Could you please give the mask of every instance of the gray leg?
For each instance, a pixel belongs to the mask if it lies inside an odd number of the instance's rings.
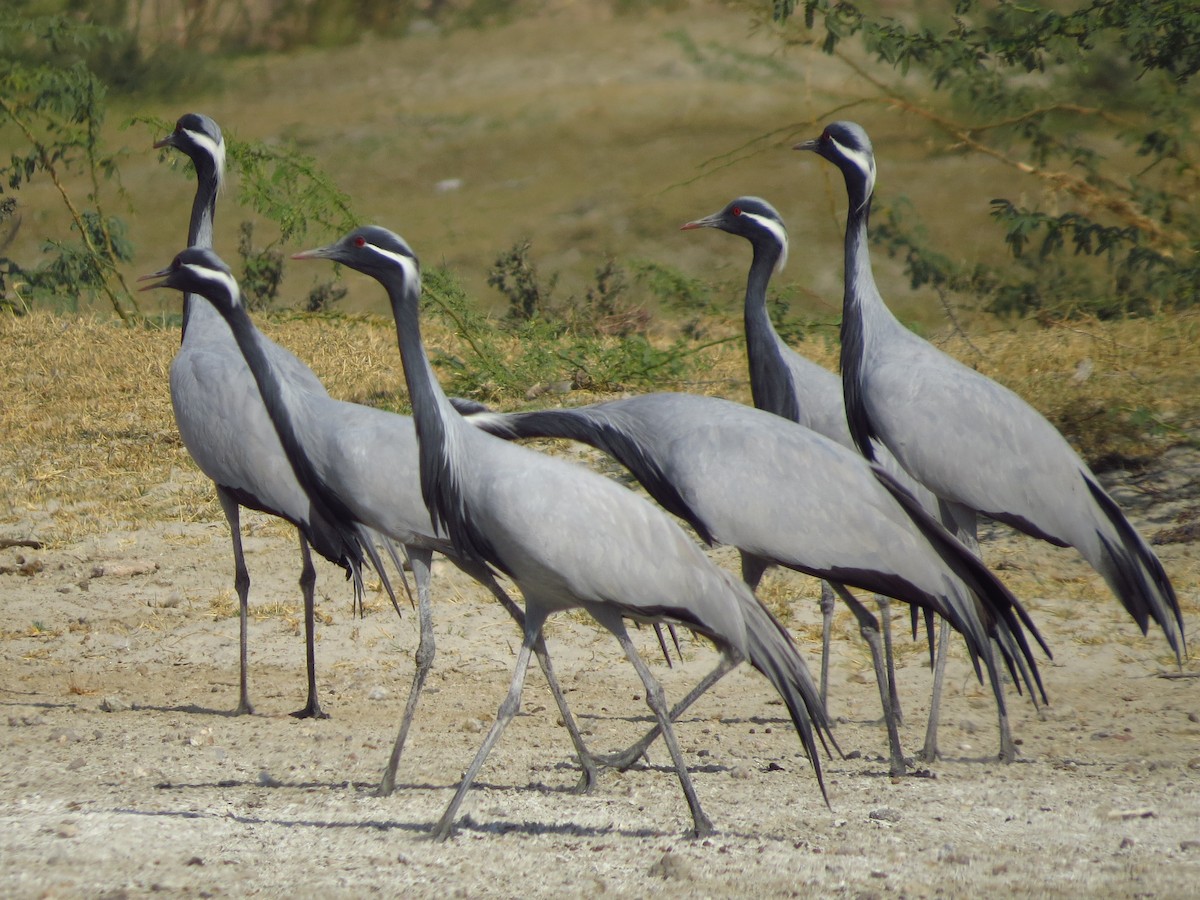
[[[379,788],[379,795],[388,797],[394,790],[397,770],[421,691],[432,666],[436,653],[429,588],[431,576],[432,551],[407,546],[407,553],[416,583],[419,624],[419,644],[415,654],[415,672],[399,730]]]
[[[896,680],[890,609],[891,599],[884,595],[876,594],[875,598],[880,610],[884,651],[892,712],[897,725],[903,725],[903,718],[900,705]]]
[[[518,656],[508,693],[499,708],[495,720],[445,812],[433,830],[432,837],[440,842],[451,835],[455,816],[466,794],[494,745],[511,719],[519,709],[521,695],[531,653],[545,620],[545,612],[535,606],[526,610],[525,619],[524,637]]]
[[[577,724],[570,710],[553,669],[544,639],[539,630],[533,649],[566,727],[581,766],[581,778],[573,790],[577,793],[591,793],[598,781],[598,769],[592,755],[588,750],[579,731]],[[525,614],[489,573],[479,579],[485,584],[522,630],[525,628]]]
[[[601,765],[621,771],[626,771],[646,754],[649,747],[661,732],[661,727],[657,725],[651,729],[636,743],[624,751],[609,755],[592,754],[592,758]],[[685,697],[670,710],[669,718],[675,722],[694,702],[738,664],[738,660],[723,656],[717,667],[706,675]]]
[[[299,718],[328,718],[328,714],[323,711],[318,703],[315,668],[315,600],[314,596],[316,575],[307,541],[301,533],[299,538],[302,556],[302,569],[299,583],[304,597],[305,628],[306,634],[306,660],[308,699],[305,707],[290,715]]]
[[[833,588],[848,606],[859,622],[860,633],[870,648],[883,709],[883,714],[888,735],[890,759],[890,773],[894,776],[903,776],[907,770],[900,744],[897,725],[893,715],[890,700],[890,690],[883,660],[878,621],[844,586],[834,584]]]
[[[821,581],[820,609],[822,614],[822,651],[820,681],[820,694],[822,703],[828,706],[828,689],[832,623],[835,605],[835,594],[829,582]]]
[[[218,498],[229,526],[235,565],[235,588],[239,602],[239,702],[235,711],[236,715],[253,714],[254,710],[248,696],[248,595],[250,583],[249,574],[245,562],[240,529],[240,510],[237,501],[223,489],[217,487]]]
[[[920,755],[924,762],[933,762],[940,758],[937,742],[937,735],[942,687],[947,657],[950,626],[943,618],[940,622],[935,665],[933,675],[933,687],[925,743]]]
[[[928,763],[939,757],[936,736],[943,678],[948,653],[949,625],[943,621],[939,633],[937,657],[934,669],[934,684],[925,746],[920,754]],[[981,558],[977,537],[977,516],[973,510],[959,504],[942,501],[940,505],[939,518],[974,555]],[[997,700],[998,727],[1000,734],[1000,747],[998,759],[1004,762],[1012,762],[1016,759],[1015,744],[1012,737],[1002,693],[1003,689],[999,674],[989,661],[989,670]]]
[[[703,811],[687,771],[678,743],[671,726],[662,688],[638,654],[629,637],[623,621],[617,615],[606,615],[599,619],[615,636],[638,673],[644,685],[646,702],[658,720],[693,818],[692,836],[698,838],[710,835],[714,832],[714,827]]]

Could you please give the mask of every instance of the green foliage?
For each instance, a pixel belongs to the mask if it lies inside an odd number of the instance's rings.
[[[536,267],[530,258],[531,242],[526,239],[518,242],[498,257],[488,275],[487,284],[501,292],[508,300],[508,317],[517,321],[528,321],[548,312],[548,308],[557,277],[552,278],[548,284],[543,284],[538,277]]]
[[[267,309],[276,301],[283,276],[283,254],[273,247],[255,248],[253,244],[253,223],[244,220],[239,226],[238,253],[242,260],[242,273],[239,279],[239,285],[248,309]]]
[[[121,318],[137,312],[137,305],[115,264],[131,257],[122,222],[104,211],[109,184],[117,182],[116,157],[104,151],[100,139],[105,107],[106,86],[77,57],[81,48],[95,47],[110,32],[57,17],[15,18],[0,26],[0,130],[16,135],[19,148],[0,169],[0,193],[6,193],[6,219],[21,214],[16,192],[36,178],[47,178],[54,186],[69,216],[76,240],[48,240],[45,249],[50,258],[37,267],[24,267],[9,258],[0,258],[7,306],[14,309],[38,301],[75,309],[81,296],[107,298]],[[29,51],[35,45],[56,63],[40,62]]]
[[[82,66],[104,82],[110,94],[146,98],[172,97],[185,89],[192,92],[219,84],[218,70],[210,64],[207,56],[140,25],[141,17],[131,16],[126,0],[104,3],[52,0],[34,3],[17,1],[17,10],[7,9],[6,21],[0,24],[0,51],[9,60],[25,68]]]
[[[243,141],[225,132],[227,166],[231,175],[236,174],[237,199],[275,227],[276,233],[262,246],[254,246],[255,224],[244,220],[239,227],[238,251],[242,261],[241,287],[254,308],[265,308],[277,302],[283,275],[283,245],[302,240],[313,227],[323,232],[339,234],[350,230],[358,223],[349,196],[337,186],[312,158],[288,146]],[[310,291],[303,304],[309,311],[323,310],[346,294],[346,289],[331,280],[319,284]],[[171,131],[172,124],[154,117],[142,116],[131,121],[150,127],[156,136]],[[179,161],[180,153],[166,156]]]
[[[239,174],[238,186],[239,200],[277,225],[280,231],[279,242],[288,242],[301,238],[314,226],[327,233],[344,233],[358,224],[348,195],[337,186],[312,158],[290,147],[239,141],[226,135],[227,161],[231,169]]]
[[[1190,0],[1132,3],[1127,0],[1089,0],[1072,9],[1045,2],[956,2],[952,12],[931,4],[921,10],[920,24],[879,12],[873,5],[832,0],[802,0],[805,36],[856,69],[868,89],[860,101],[885,103],[926,121],[957,151],[1000,161],[1031,182],[1021,190],[1030,200],[994,199],[991,211],[1012,256],[1008,264],[988,266],[934,251],[908,213],[889,212],[876,234],[891,252],[903,256],[912,285],[972,293],[993,311],[1005,313],[1128,315],[1191,306],[1200,295],[1200,214],[1192,200],[1200,183],[1194,128],[1197,106],[1191,78],[1200,71],[1200,7]],[[841,50],[841,43],[857,37],[876,62],[867,65]],[[791,0],[775,0],[771,14],[782,22],[799,7]]]
[[[642,329],[649,317],[634,314],[620,299],[627,280],[623,270],[611,260],[597,270],[597,283],[581,301],[550,303],[550,293],[536,278],[536,268],[528,258],[528,245],[518,245],[517,254],[510,251],[500,257],[521,274],[524,293],[513,295],[519,298],[538,297],[538,303],[516,305],[522,314],[495,321],[483,315],[450,274],[442,269],[426,270],[423,280],[424,295],[431,314],[451,324],[467,355],[432,352],[449,393],[488,402],[534,396],[547,390],[582,389],[599,391],[642,390],[682,381],[690,371],[690,356],[696,349],[682,338],[664,348],[653,344]]]

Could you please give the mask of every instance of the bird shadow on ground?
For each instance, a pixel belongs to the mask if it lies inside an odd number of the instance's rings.
[[[230,813],[213,813],[190,810],[148,810],[117,808],[112,812],[123,815],[162,818],[195,819],[223,819],[243,825],[262,825],[324,829],[367,829],[375,831],[405,831],[417,834],[427,834],[433,829],[433,823],[372,819],[365,819],[350,821],[336,821],[317,819],[297,819],[248,816]],[[585,826],[571,823],[547,824],[534,821],[477,823],[469,814],[465,814],[455,823],[454,832],[468,831],[485,834],[561,835],[583,837],[595,837],[656,838],[669,836],[671,832],[647,828],[625,829],[608,826]]]
[[[244,717],[248,719],[261,718],[265,719],[282,718],[287,714],[266,714],[252,713],[248,714],[239,712],[235,709],[219,709],[206,707],[194,704],[171,705],[173,706],[142,704],[134,702],[130,706],[130,712],[148,712],[171,713],[191,715],[214,716],[225,718],[239,718]]]

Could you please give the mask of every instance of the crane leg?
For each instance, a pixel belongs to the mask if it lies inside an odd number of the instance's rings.
[[[1011,763],[1015,761],[1016,757],[1015,743],[1012,736],[1002,693],[1003,689],[1001,676],[997,668],[991,665],[990,671],[998,704],[998,723],[1000,742],[1000,748],[998,756],[999,761],[1006,763]]]
[[[877,682],[879,689],[885,724],[887,730],[889,747],[889,771],[892,776],[903,776],[906,772],[906,765],[901,748],[896,720],[890,702],[890,687],[883,659],[879,623],[875,616],[852,595],[844,586],[834,584],[833,588],[854,614],[859,624],[860,633],[870,649]]]
[[[940,758],[937,740],[937,733],[939,721],[942,686],[948,654],[948,647],[950,627],[948,622],[942,618],[939,627],[936,656],[933,674],[933,686],[924,747],[921,752],[921,759],[926,762],[933,762]]]
[[[828,705],[828,689],[832,627],[835,604],[835,595],[832,587],[827,581],[821,581],[820,609],[822,614],[822,650],[820,680],[820,696],[823,704]]]
[[[521,695],[532,649],[540,634],[546,615],[544,611],[537,607],[524,611],[524,637],[517,659],[508,693],[498,709],[496,718],[462,780],[454,796],[432,833],[433,840],[442,841],[451,835],[455,816],[466,794],[495,743],[519,708]]]
[[[592,755],[585,745],[553,669],[543,637],[540,633],[534,646],[534,651],[558,708],[564,724],[567,729],[581,766],[581,774],[579,780],[573,789],[573,793],[590,794],[598,782],[598,767]]]
[[[303,594],[305,620],[307,685],[308,697],[305,707],[290,714],[298,718],[328,718],[328,714],[322,710],[318,701],[316,681],[315,642],[315,587],[316,575],[307,541],[301,533],[299,538],[302,558],[302,568],[299,583]]]
[[[394,791],[397,770],[421,691],[435,659],[436,649],[432,621],[432,613],[429,589],[431,577],[432,551],[407,546],[406,550],[416,583],[419,625],[419,643],[415,655],[415,671],[399,730],[378,791],[380,796],[388,796]]]
[[[573,790],[577,793],[589,794],[598,782],[598,767],[592,755],[588,750],[568,705],[552,666],[543,636],[539,632],[533,649],[571,740],[581,767],[581,777]],[[523,631],[525,627],[525,614],[495,579],[488,575],[483,579],[493,594]]]
[[[217,491],[219,500],[229,526],[235,566],[235,579],[234,583],[239,602],[239,701],[235,711],[236,716],[253,714],[254,710],[248,695],[248,599],[250,579],[245,561],[240,529],[240,511],[238,503],[223,489],[218,487]]]
[[[693,819],[692,837],[701,838],[712,834],[715,828],[702,810],[671,725],[666,705],[664,692],[634,647],[622,620],[617,615],[606,615],[600,620],[615,636],[643,682],[647,704],[657,718],[672,759]]]
[[[895,668],[891,617],[890,610],[891,599],[882,594],[876,594],[875,598],[880,611],[884,652],[890,695],[890,701],[893,715],[898,726],[903,725],[903,717],[899,700]]]
[[[608,755],[591,754],[592,759],[601,765],[621,771],[626,771],[645,755],[649,747],[661,732],[661,726],[655,725],[640,740],[624,751]],[[675,722],[696,700],[737,665],[739,660],[727,657],[723,655],[719,664],[711,671],[681,700],[670,710],[669,718]]]
[[[937,741],[941,695],[947,658],[950,635],[950,625],[943,619],[939,629],[936,659],[934,663],[934,679],[925,744],[919,755],[924,762],[933,762],[940,757]],[[955,534],[958,539],[977,557],[981,557],[977,536],[977,518],[975,513],[967,507],[943,502],[940,517]],[[1016,759],[1015,743],[1012,737],[1002,691],[1002,681],[990,658],[988,664],[997,703],[1000,740],[999,761],[1009,763]]]

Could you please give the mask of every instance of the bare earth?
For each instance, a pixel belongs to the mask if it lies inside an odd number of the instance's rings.
[[[397,617],[376,595],[363,620],[350,616],[349,589],[331,567],[320,569],[319,675],[329,721],[300,721],[286,715],[303,703],[303,648],[299,627],[295,538],[262,518],[246,527],[254,606],[277,611],[252,623],[251,689],[259,714],[235,718],[237,617],[231,616],[229,545],[223,522],[167,523],[53,550],[19,547],[0,550],[5,618],[0,684],[0,896],[272,895],[637,896],[789,896],[1195,896],[1200,879],[1200,684],[1194,659],[1178,669],[1159,634],[1145,638],[1076,557],[995,531],[983,552],[1026,600],[1056,655],[1042,667],[1052,705],[1039,711],[1013,695],[1011,710],[1022,759],[1008,767],[993,761],[996,739],[990,694],[973,680],[962,657],[952,659],[941,745],[947,757],[905,779],[888,778],[876,694],[848,615],[836,622],[831,706],[845,758],[825,761],[832,810],[826,808],[784,712],[766,681],[747,668],[733,673],[686,716],[677,730],[701,799],[720,833],[702,842],[682,837],[691,820],[661,744],[651,750],[652,767],[605,775],[592,796],[577,796],[570,744],[539,674],[531,672],[523,706],[468,797],[456,838],[438,845],[427,837],[502,698],[519,638],[514,627],[480,589],[450,567],[438,569],[435,585],[439,655],[402,764],[399,791],[386,799],[374,792],[404,700],[415,646],[415,616]],[[551,623],[549,647],[590,742],[603,751],[626,745],[649,720],[636,677],[611,640],[578,617]],[[1116,481],[1117,497],[1147,536],[1186,526],[1198,503],[1200,465],[1194,451],[1177,450],[1149,475]],[[897,610],[907,752],[919,750],[928,704],[928,661],[906,636],[906,612]],[[710,648],[685,639],[685,661],[668,670],[645,632],[641,642],[672,696],[678,696],[715,660]],[[1181,592],[1190,635],[1197,628],[1196,545],[1185,541],[1158,547]],[[815,603],[801,600],[791,618],[815,672]],[[157,490],[174,491],[200,477],[188,470]],[[32,531],[49,513],[32,510]]]

